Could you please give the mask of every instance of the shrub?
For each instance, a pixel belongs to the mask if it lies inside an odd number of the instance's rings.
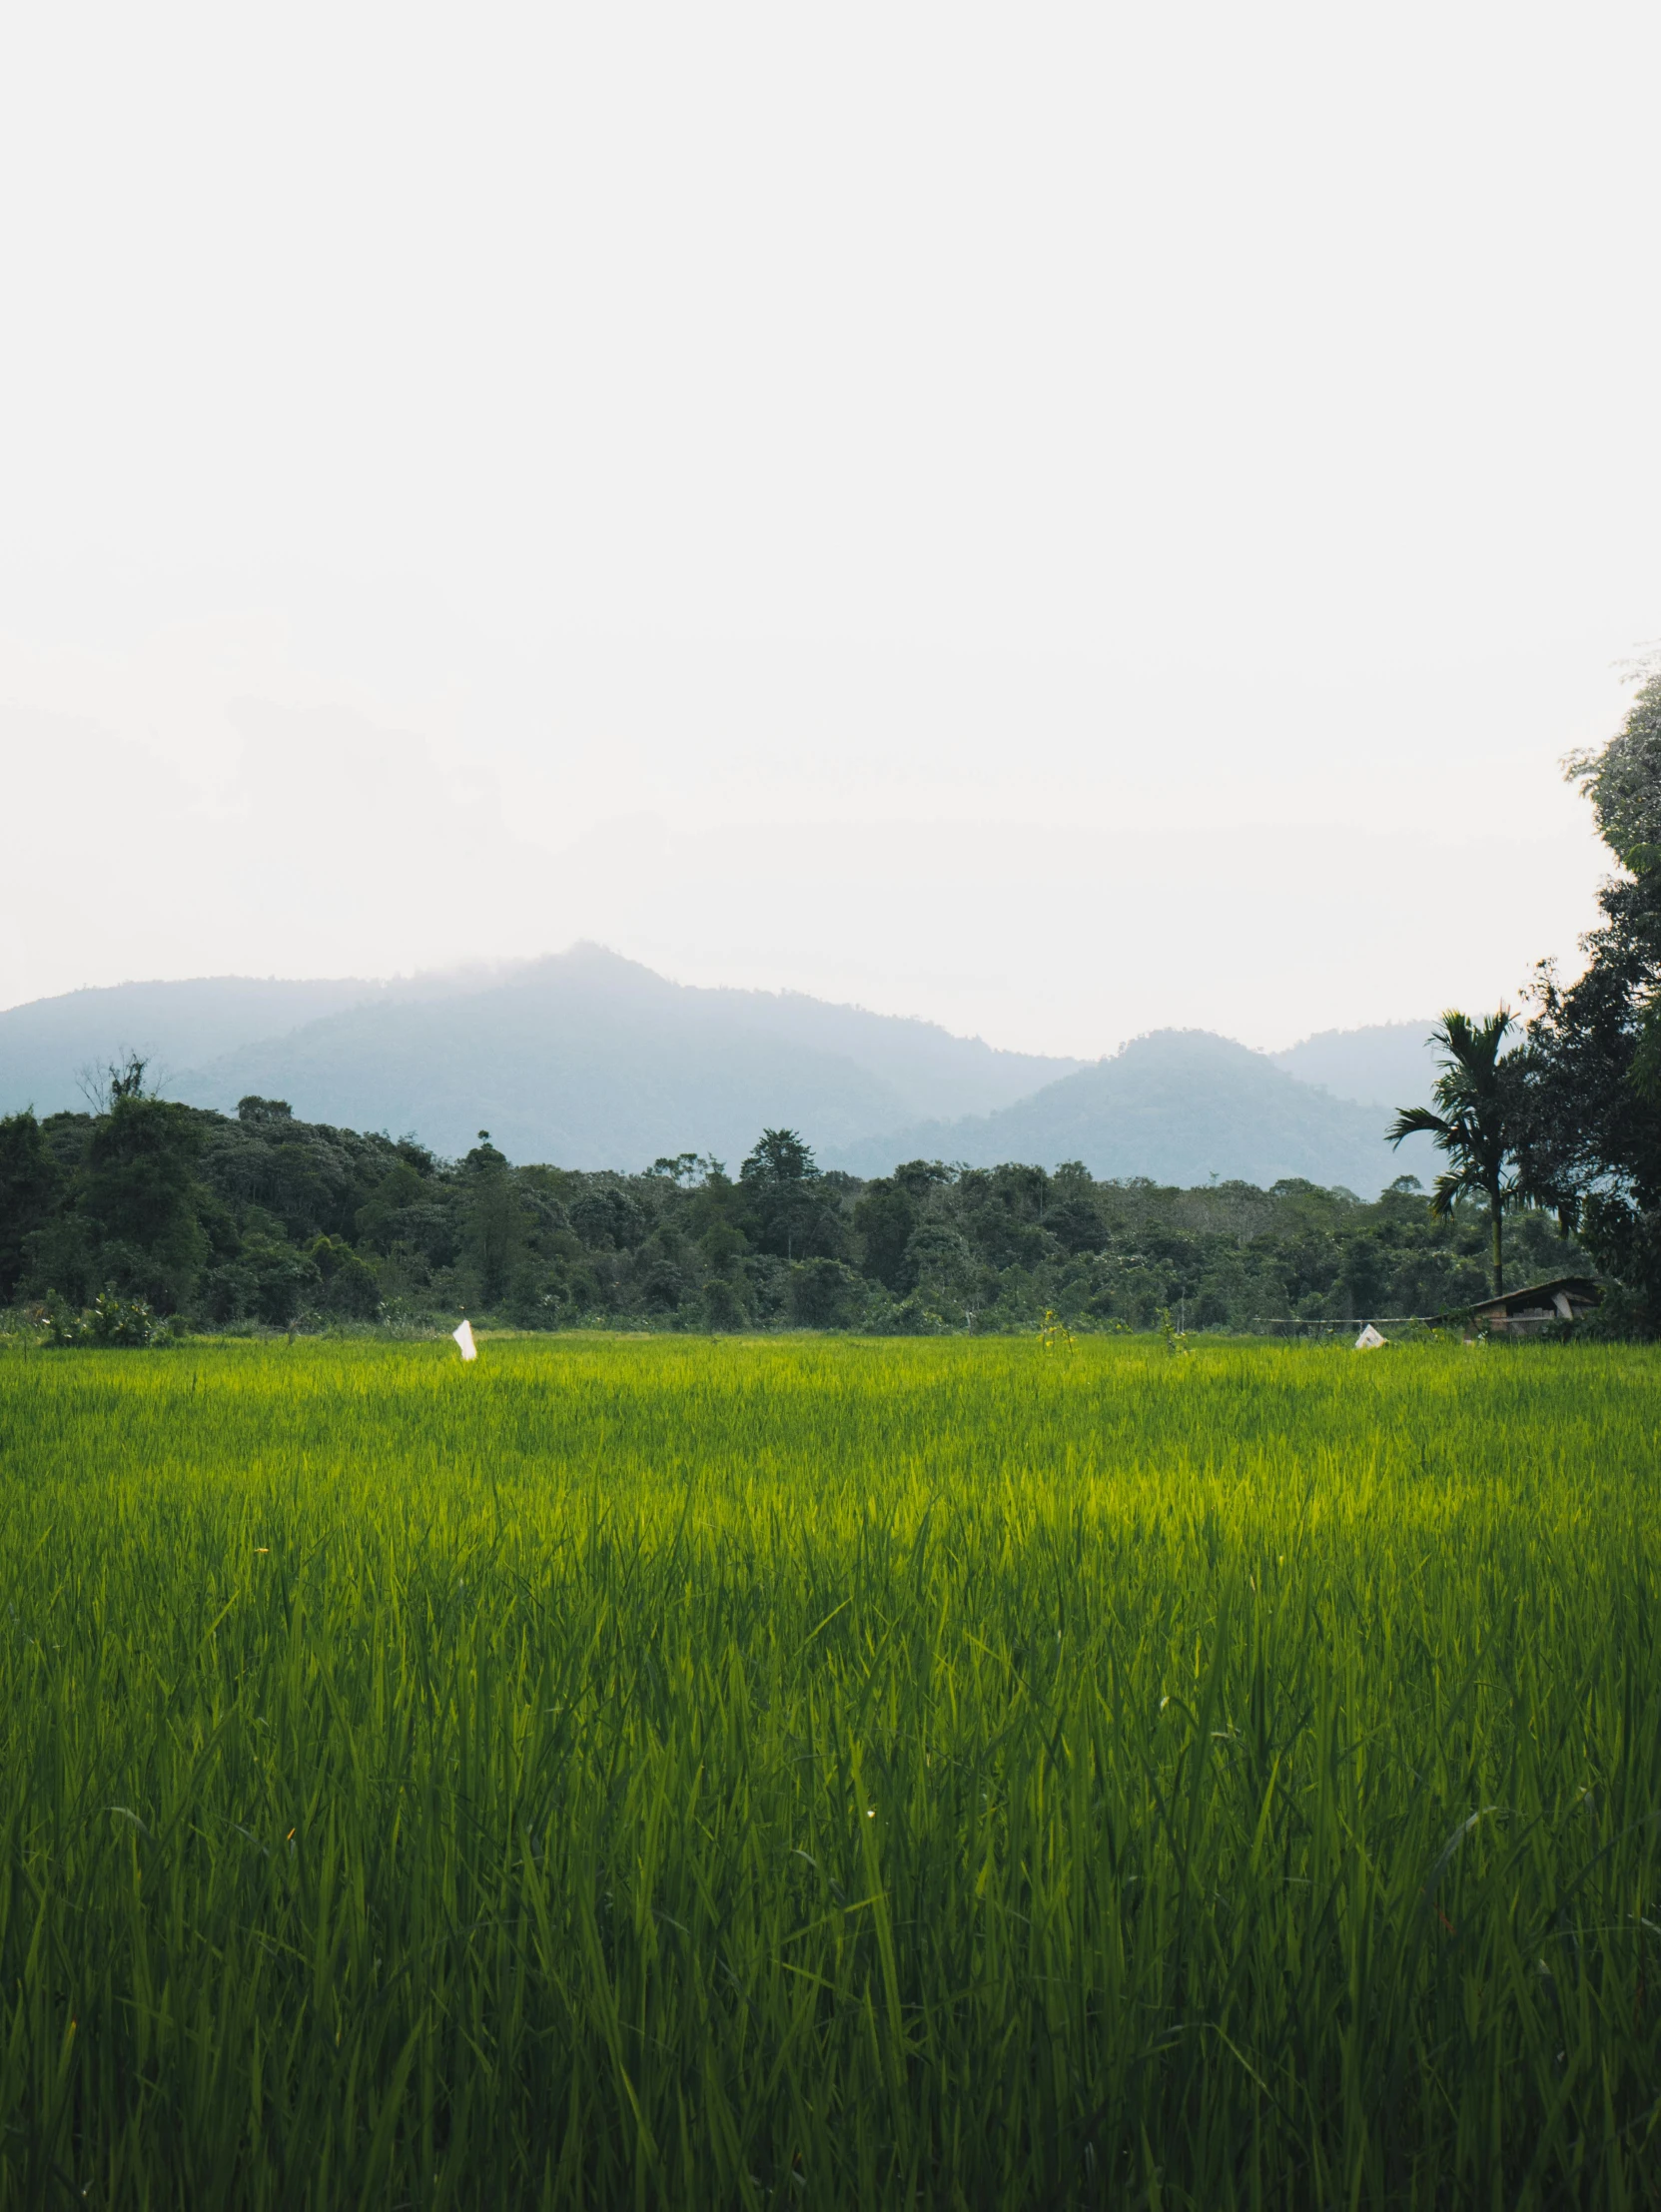
[[[168,1324],[143,1299],[125,1299],[112,1288],[100,1293],[89,1308],[77,1311],[56,1292],[49,1294],[44,1308],[48,1343],[57,1346],[90,1345],[113,1348],[146,1348],[166,1340],[171,1334]]]

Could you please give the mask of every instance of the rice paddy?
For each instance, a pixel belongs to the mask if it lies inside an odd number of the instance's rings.
[[[1656,1354],[1613,1346],[1324,1348],[1156,1340],[490,1339],[471,1368],[447,1345],[326,1341],[0,1355],[0,2206],[554,2207],[1585,2206],[1661,2202],[1661,1505]]]

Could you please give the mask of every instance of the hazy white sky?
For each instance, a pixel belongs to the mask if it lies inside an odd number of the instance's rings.
[[[1661,411],[1656,405],[1659,11],[1652,6],[1056,6],[369,8],[13,9],[0,54],[0,1004],[134,975],[387,973],[601,939],[687,980],[799,986],[1035,1048],[1094,1054],[1151,1025],[1203,1023],[1256,1043],[1496,998],[1588,924],[1602,856],[1555,762],[1618,722],[1618,662],[1661,633]]]

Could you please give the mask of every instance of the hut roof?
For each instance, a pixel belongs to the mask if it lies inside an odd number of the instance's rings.
[[[1476,1302],[1468,1309],[1478,1318],[1512,1314],[1524,1310],[1552,1305],[1557,1295],[1561,1294],[1572,1301],[1595,1306],[1601,1302],[1601,1287],[1595,1279],[1584,1275],[1566,1275],[1523,1286]]]

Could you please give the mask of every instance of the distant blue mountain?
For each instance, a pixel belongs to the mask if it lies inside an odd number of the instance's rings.
[[[1348,1031],[1327,1031],[1310,1036],[1289,1049],[1266,1056],[1283,1072],[1343,1099],[1389,1107],[1425,1102],[1438,1070],[1430,1038],[1433,1022],[1429,1019],[1389,1024]]]
[[[635,1169],[680,1150],[712,1151],[736,1165],[764,1125],[800,1126],[819,1145],[846,1143],[920,1116],[1000,1107],[1080,1065],[1075,1061],[1003,1052],[932,1025],[790,995],[679,986],[598,947],[580,946],[565,954],[492,973],[383,985],[214,982],[138,985],[72,995],[0,1013],[0,1110],[80,1106],[76,1070],[106,1063],[130,1045],[153,1056],[168,1096],[229,1109],[246,1094],[286,1098],[303,1118],[415,1134],[443,1153],[464,1151],[482,1125],[513,1159]]]
[[[79,1078],[137,1050],[150,1061],[152,1078],[168,1089],[178,1072],[263,1039],[273,1038],[386,994],[388,985],[362,981],[304,981],[221,977],[172,982],[139,982],[82,990],[0,1011],[0,1114],[32,1106],[40,1114],[86,1106]]]
[[[787,994],[682,987],[602,949],[581,945],[566,954],[502,970],[389,983],[208,979],[85,991],[0,1012],[0,1111],[82,1106],[77,1075],[134,1048],[148,1056],[167,1096],[231,1110],[246,1094],[285,1098],[305,1119],[415,1134],[442,1154],[462,1152],[484,1126],[511,1159],[633,1170],[681,1150],[712,1152],[735,1166],[764,1125],[799,1127],[826,1163],[874,1174],[916,1155],[984,1162],[1080,1158],[1096,1172],[1193,1184],[1216,1175],[1266,1184],[1289,1175],[1371,1194],[1400,1171],[1425,1172],[1423,1142],[1393,1155],[1380,1139],[1388,1106],[1426,1095],[1431,1068],[1410,1092],[1414,1027],[1326,1034],[1272,1059],[1206,1032],[1159,1032],[1096,1064],[1002,1052],[931,1025]]]
[[[1209,1032],[1164,1031],[1135,1040],[1110,1059],[1088,1066],[1005,1109],[981,1116],[924,1122],[834,1152],[834,1163],[864,1175],[884,1172],[899,1160],[921,1156],[984,1166],[1015,1159],[1051,1167],[1064,1160],[1080,1160],[1098,1177],[1148,1176],[1160,1182],[1191,1187],[1214,1178],[1267,1185],[1296,1177],[1372,1197],[1399,1174],[1415,1173],[1425,1180],[1433,1157],[1424,1139],[1411,1139],[1397,1152],[1383,1140],[1389,1113],[1298,1080],[1268,1058]]]

